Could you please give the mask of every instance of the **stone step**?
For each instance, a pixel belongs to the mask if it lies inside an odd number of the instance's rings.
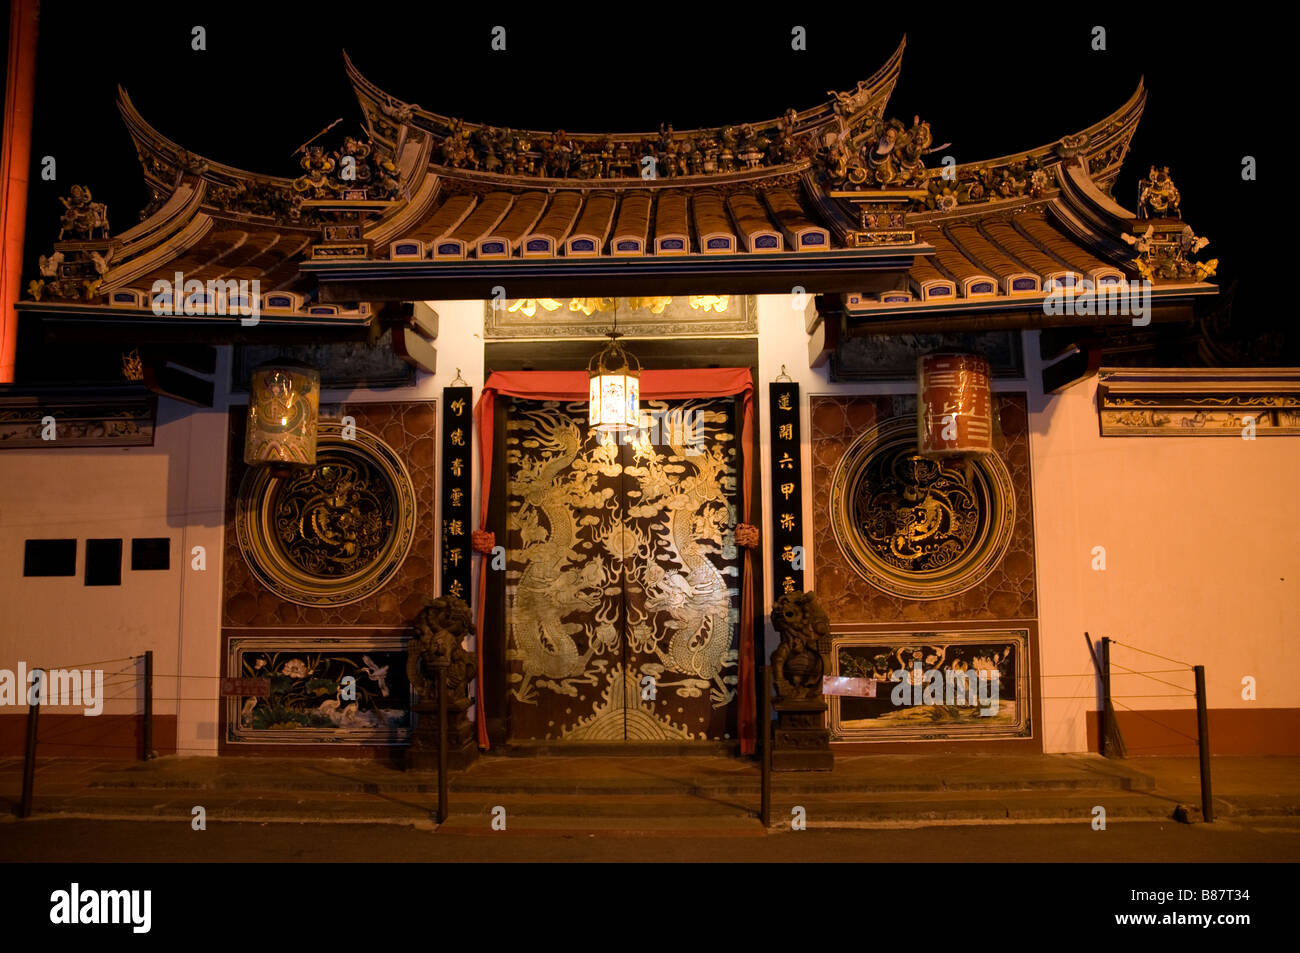
[[[1068,792],[1009,792],[1001,796],[969,791],[905,798],[883,794],[853,797],[814,795],[796,797],[773,795],[772,816],[774,830],[790,830],[794,807],[799,807],[809,829],[966,822],[1062,820],[1091,823],[1095,806],[1105,807],[1108,820],[1166,820],[1172,817],[1176,804],[1171,798],[1121,791]],[[209,824],[238,821],[298,821],[430,824],[436,809],[436,796],[396,798],[366,794],[346,794],[323,798],[287,797],[281,792],[205,798],[189,792],[136,790],[73,796],[37,796],[34,807],[38,815],[135,817],[189,825],[194,805],[205,807]],[[716,800],[675,796],[627,796],[593,799],[583,794],[509,797],[452,797],[449,806],[455,831],[490,832],[495,808],[504,807],[508,830],[584,831],[687,830],[741,830],[757,825],[758,799]],[[1223,816],[1295,812],[1280,803],[1275,811],[1264,803],[1244,810],[1223,802],[1217,809]],[[1198,813],[1194,805],[1186,805],[1194,818]]]
[[[762,837],[766,834],[756,817],[705,818],[657,817],[576,817],[527,815],[523,816],[507,815],[505,830],[493,829],[491,819],[480,815],[453,813],[445,822],[436,828],[439,835],[488,836],[554,836],[558,835],[589,836],[679,836],[685,834],[713,837]]]
[[[867,794],[937,793],[963,791],[1010,792],[1014,791],[1151,790],[1153,779],[1136,771],[1064,774],[1024,777],[991,774],[911,777],[842,777],[830,773],[782,772],[773,774],[773,792]],[[600,777],[546,776],[540,770],[533,773],[478,772],[472,769],[450,775],[448,789],[455,794],[501,794],[635,796],[671,795],[704,797],[723,796],[757,797],[761,788],[758,774],[730,777]],[[212,776],[160,775],[148,772],[118,772],[89,782],[95,790],[157,790],[392,794],[437,794],[437,775],[433,772],[395,772],[388,776],[371,778],[328,775],[292,775],[277,777],[246,772]]]
[[[1002,797],[990,797],[984,792],[960,792],[936,797],[908,798],[880,795],[848,799],[838,796],[773,797],[771,812],[774,824],[787,826],[797,806],[810,824],[883,821],[1024,818],[1079,818],[1090,821],[1096,806],[1104,807],[1108,817],[1170,818],[1176,805],[1172,800],[1125,792],[1101,792],[1058,794],[1014,792]],[[451,812],[461,817],[478,817],[487,825],[495,808],[504,807],[508,817],[565,819],[579,825],[587,818],[644,819],[758,817],[758,800],[730,802],[642,797],[614,799],[593,803],[577,798],[530,798],[515,801],[505,797],[498,802],[459,798],[450,801]]]

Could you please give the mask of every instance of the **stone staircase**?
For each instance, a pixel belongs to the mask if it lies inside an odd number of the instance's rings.
[[[789,830],[797,818],[809,829],[916,826],[937,824],[1069,821],[1089,822],[1097,805],[1105,808],[1108,818],[1169,820],[1179,801],[1156,791],[1153,779],[1127,762],[1109,761],[1093,755],[1006,756],[937,754],[840,756],[834,771],[773,774],[772,830]],[[440,831],[466,835],[499,834],[503,815],[506,833],[575,833],[763,835],[759,821],[760,773],[755,762],[721,756],[689,757],[565,753],[548,757],[485,756],[449,778],[450,815]],[[435,772],[406,772],[386,763],[346,759],[168,758],[143,763],[90,763],[84,772],[47,765],[37,772],[35,809],[38,814],[189,820],[194,806],[204,806],[210,823],[218,821],[298,821],[432,825],[438,798]]]

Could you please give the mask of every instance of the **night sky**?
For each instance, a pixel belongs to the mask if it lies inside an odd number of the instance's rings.
[[[1212,243],[1201,257],[1220,257],[1220,285],[1241,279],[1237,306],[1263,307],[1259,293],[1275,258],[1254,252],[1268,237],[1262,225],[1289,199],[1280,187],[1279,113],[1290,88],[1274,85],[1280,62],[1259,45],[1279,29],[1262,22],[1207,23],[1175,8],[1127,5],[1120,12],[1054,17],[1045,8],[928,4],[929,14],[881,14],[865,3],[837,16],[806,16],[813,6],[727,4],[699,17],[699,4],[566,4],[547,17],[498,11],[481,16],[449,13],[444,3],[81,4],[51,0],[42,6],[27,252],[30,274],[57,234],[60,196],[80,182],[107,204],[114,234],[134,224],[148,197],[130,139],[115,106],[116,84],[124,85],[147,122],[193,152],[249,170],[285,176],[299,174],[293,150],[338,117],[344,120],[322,141],[332,147],[358,128],[362,114],[343,73],[343,48],[365,75],[395,96],[448,115],[510,127],[577,132],[649,131],[668,121],[678,129],[762,120],[824,101],[829,89],[850,89],[875,71],[907,34],[901,77],[886,113],[908,121],[918,112],[959,162],[989,159],[1060,139],[1117,110],[1146,75],[1148,105],[1114,194],[1123,206],[1135,208],[1137,181],[1152,163],[1167,165],[1183,196],[1183,217]],[[57,182],[41,181],[38,163],[45,154],[57,158]],[[1242,156],[1258,159],[1258,181],[1241,180]],[[491,29],[506,26],[507,51],[490,50]],[[791,27],[807,28],[807,51],[791,50]],[[1106,27],[1106,51],[1091,50],[1093,26]],[[206,51],[191,49],[192,27],[206,28]]]

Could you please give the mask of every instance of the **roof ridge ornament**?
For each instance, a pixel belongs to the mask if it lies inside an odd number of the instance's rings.
[[[1190,225],[1183,224],[1180,220],[1164,218],[1152,221],[1141,235],[1125,233],[1120,237],[1133,248],[1134,255],[1132,263],[1142,278],[1153,283],[1158,280],[1203,282],[1216,274],[1219,260],[1215,258],[1204,262],[1193,259],[1209,243],[1209,239],[1195,235]],[[1134,222],[1144,221],[1140,218]]]
[[[1169,174],[1169,166],[1158,169],[1154,164],[1150,166],[1148,177],[1139,181],[1138,209],[1137,214],[1139,219],[1156,218],[1181,218],[1180,206],[1181,195]]]
[[[812,158],[827,147],[829,137],[835,130],[860,129],[880,119],[897,80],[907,36],[873,75],[846,92],[828,91],[833,98],[806,110],[787,109],[781,116],[757,122],[675,131],[670,123],[661,123],[658,133],[567,133],[563,128],[551,132],[481,124],[439,114],[401,100],[366,79],[344,51],[345,68],[377,137],[389,142],[397,142],[407,124],[430,135],[435,166],[524,177],[568,179],[658,179],[717,174],[793,164]],[[643,175],[648,164],[653,174]]]
[[[98,293],[98,289],[119,243],[109,238],[110,229],[106,203],[94,202],[90,188],[73,183],[68,196],[59,199],[64,207],[60,220],[60,230],[50,255],[40,255],[38,259],[39,278],[29,282],[27,292],[36,301],[44,299],[93,301]],[[64,239],[69,231],[73,237]]]

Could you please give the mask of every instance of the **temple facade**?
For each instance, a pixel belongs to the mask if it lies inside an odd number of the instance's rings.
[[[502,129],[432,112],[375,86],[345,57],[366,133],[306,143],[288,177],[230,168],[164,137],[120,90],[119,103],[153,201],[125,230],[83,183],[69,190],[59,237],[27,283],[14,320],[44,354],[69,346],[110,356],[117,379],[22,380],[0,388],[5,660],[14,690],[0,713],[0,748],[21,751],[26,712],[17,666],[83,673],[83,698],[46,698],[52,753],[139,757],[149,655],[156,752],[384,756],[418,745],[433,682],[417,661],[453,632],[453,741],[463,750],[754,752],[764,666],[791,629],[817,641],[831,751],[1087,751],[1099,748],[1099,640],[1107,639],[1114,714],[1130,754],[1193,754],[1197,727],[1192,666],[1205,666],[1214,751],[1294,754],[1300,733],[1300,687],[1283,679],[1300,625],[1300,558],[1287,538],[1300,519],[1294,494],[1256,493],[1300,472],[1300,368],[1262,366],[1234,338],[1211,247],[1189,219],[1169,168],[1151,168],[1135,197],[1114,190],[1147,99],[1142,85],[1118,109],[1033,150],[958,165],[921,118],[895,119],[888,104],[904,58],[902,45],[867,81],[805,110],[722,128],[599,133]],[[781,676],[813,683],[786,652]]]

